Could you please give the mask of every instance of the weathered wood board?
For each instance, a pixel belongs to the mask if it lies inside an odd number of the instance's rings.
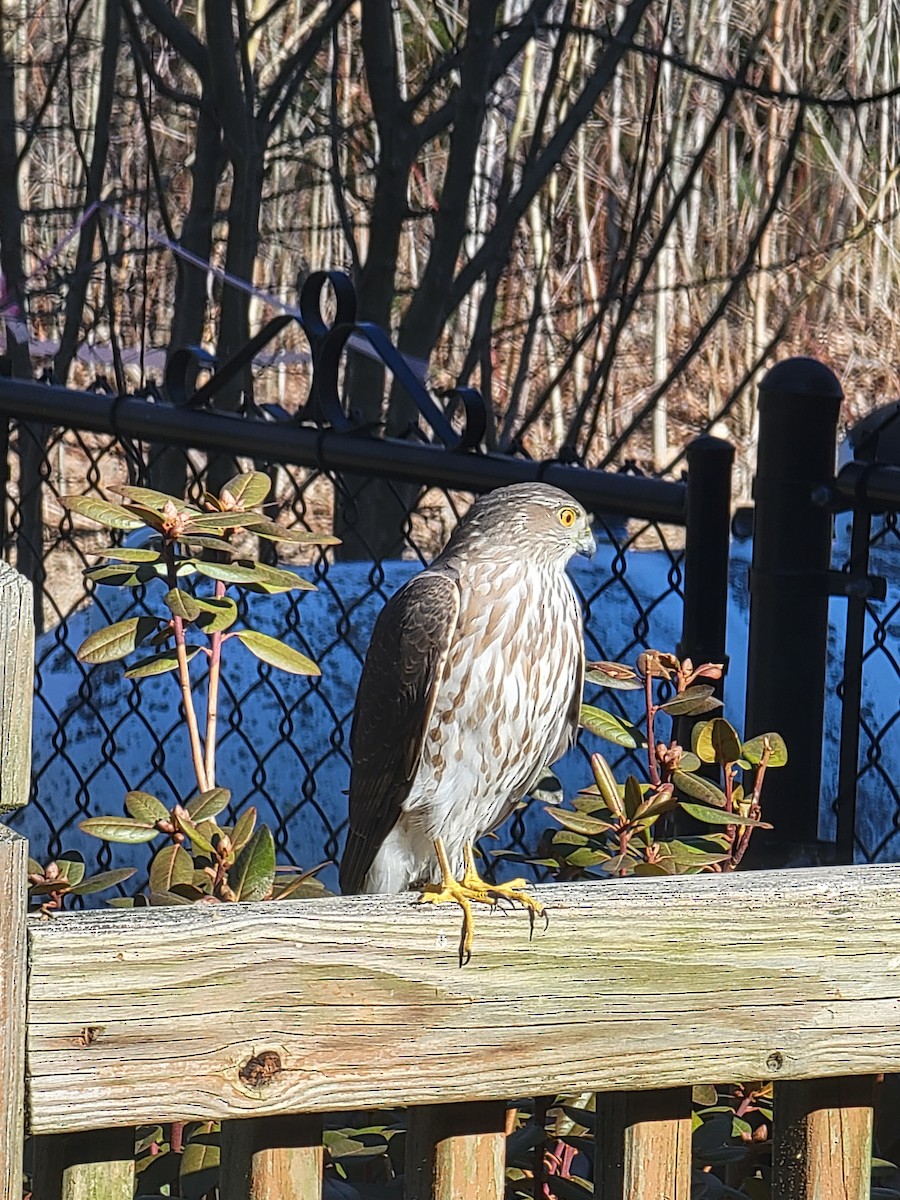
[[[26,1003],[26,913],[28,848],[26,840],[0,824],[0,1200],[20,1200],[23,1186],[22,1169],[24,1139]]]
[[[0,560],[0,768],[0,813],[24,806],[28,799],[31,779],[32,711],[34,688],[34,641],[33,588],[31,582]]]
[[[31,1128],[39,1133],[126,1123],[368,1108],[573,1091],[660,1088],[727,1079],[806,1078],[900,1070],[900,865],[550,886],[538,890],[551,919],[530,941],[525,913],[479,913],[473,960],[462,970],[457,962],[458,911],[418,906],[412,896],[73,914],[31,921],[28,1053]]]

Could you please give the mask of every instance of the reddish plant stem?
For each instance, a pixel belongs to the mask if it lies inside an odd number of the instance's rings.
[[[215,788],[216,762],[216,739],[222,644],[222,630],[216,630],[210,636],[210,652],[208,684],[205,756],[205,766],[207,782],[207,788]],[[215,598],[220,599],[225,597],[226,583],[218,579],[215,583]]]
[[[655,723],[656,707],[653,703],[652,686],[652,676],[648,673],[645,677],[644,683],[645,691],[645,701],[647,717],[647,735],[648,773],[651,783],[655,786],[660,785],[660,779],[656,755]]]
[[[763,781],[771,753],[770,749],[766,748],[764,752],[756,772],[750,806],[749,815],[751,819],[759,819],[761,812],[760,798]],[[753,831],[753,827],[745,827],[742,832],[731,858],[730,869],[734,870],[738,867],[748,848]]]
[[[631,833],[627,822],[623,821],[620,825],[618,837],[618,842],[619,854],[623,856],[627,854]],[[626,877],[628,871],[621,864],[617,873],[621,877]]]
[[[173,629],[175,638],[179,680],[191,748],[192,759],[199,791],[208,791],[208,785],[201,737],[191,687],[185,640],[183,619],[173,613]],[[177,588],[174,543],[166,541],[164,550],[169,588]]]

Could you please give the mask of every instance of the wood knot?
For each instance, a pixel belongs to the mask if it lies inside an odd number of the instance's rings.
[[[278,1053],[270,1049],[250,1058],[239,1068],[239,1080],[248,1087],[257,1088],[262,1087],[269,1083],[282,1069],[281,1059]]]

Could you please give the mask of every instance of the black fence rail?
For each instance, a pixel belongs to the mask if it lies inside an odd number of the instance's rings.
[[[541,479],[570,491],[594,514],[600,548],[594,562],[575,574],[585,604],[589,658],[629,662],[649,645],[703,660],[724,661],[732,446],[713,438],[701,437],[689,448],[687,480],[673,482],[488,453],[479,448],[485,425],[479,394],[464,388],[436,401],[378,329],[356,321],[346,280],[319,273],[306,282],[300,305],[313,367],[309,399],[294,412],[255,405],[245,380],[254,355],[287,318],[270,323],[243,351],[197,386],[198,354],[188,350],[173,357],[164,388],[141,395],[115,394],[101,380],[93,390],[73,391],[50,382],[0,378],[0,468],[4,473],[3,556],[34,581],[39,629],[35,697],[35,760],[31,804],[12,821],[28,834],[38,858],[75,848],[101,868],[110,864],[110,849],[78,831],[83,816],[120,811],[126,789],[145,789],[170,803],[192,794],[189,753],[171,677],[126,681],[120,665],[87,666],[75,654],[90,629],[153,604],[140,587],[127,595],[86,582],[82,573],[109,538],[60,504],[65,494],[108,496],[118,486],[176,481],[190,499],[241,469],[264,470],[273,482],[271,515],[285,524],[343,538],[341,549],[283,548],[286,561],[317,586],[316,593],[253,599],[253,624],[295,645],[321,665],[321,678],[286,676],[240,652],[224,664],[217,779],[231,790],[235,809],[253,803],[273,830],[281,857],[305,868],[338,856],[345,817],[349,726],[360,667],[376,612],[397,586],[437,552],[476,494],[504,484]],[[361,427],[341,403],[339,362],[349,346],[373,355],[411,395],[419,417],[407,438],[385,438]],[[532,852],[547,817],[536,804],[514,816],[493,845]],[[589,780],[584,754],[571,756],[559,772],[569,791]],[[338,319],[329,326],[320,314],[324,286],[334,289]],[[604,706],[636,716],[627,693],[604,693]],[[211,406],[237,383],[238,399],[229,412]],[[396,529],[390,538],[372,517],[377,508]]]
[[[747,725],[777,729],[786,737],[792,761],[768,781],[766,801],[778,830],[756,846],[757,862],[839,862],[895,860],[900,854],[900,589],[898,526],[900,507],[900,404],[877,410],[852,431],[846,443],[854,455],[835,473],[842,388],[831,370],[813,359],[792,359],[772,369],[760,386],[760,435],[756,483],[747,686]]]

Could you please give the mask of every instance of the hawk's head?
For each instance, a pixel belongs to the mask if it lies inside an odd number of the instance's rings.
[[[522,483],[499,488],[479,498],[456,530],[448,546],[448,551],[463,542],[469,551],[475,546],[497,556],[513,556],[524,560],[563,568],[573,555],[580,554],[590,557],[597,550],[589,516],[581,504],[563,490],[544,483]]]

